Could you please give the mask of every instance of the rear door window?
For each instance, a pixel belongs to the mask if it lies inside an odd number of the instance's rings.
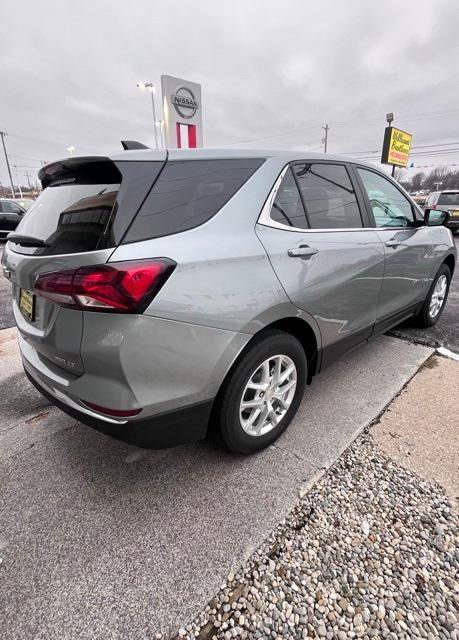
[[[297,178],[310,228],[319,229],[361,228],[363,226],[357,199],[352,184],[345,166],[337,164],[319,163],[307,163],[293,166]]]
[[[297,228],[306,229],[307,225],[306,217],[301,199],[294,177],[290,168],[288,168],[284,176],[277,192],[272,206],[270,215],[271,219],[280,224]]]
[[[169,235],[197,227],[210,219],[223,207],[261,165],[265,160],[258,158],[243,159],[199,160],[169,161],[165,166],[122,242],[127,243]]]

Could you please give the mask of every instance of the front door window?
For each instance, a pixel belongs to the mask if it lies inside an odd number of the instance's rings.
[[[388,180],[382,176],[370,170],[359,168],[358,171],[369,199],[375,221],[376,227],[404,227],[413,226],[414,220],[413,207],[409,200]]]

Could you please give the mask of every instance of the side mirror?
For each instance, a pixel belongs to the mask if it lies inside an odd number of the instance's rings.
[[[434,209],[426,208],[424,214],[424,221],[426,226],[438,226],[447,225],[450,217],[449,213],[446,211]]]

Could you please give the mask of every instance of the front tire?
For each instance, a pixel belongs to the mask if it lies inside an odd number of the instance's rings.
[[[304,349],[299,341],[292,335],[279,330],[267,330],[253,341],[232,370],[222,389],[216,413],[216,421],[224,442],[229,449],[237,453],[248,454],[258,451],[270,445],[284,432],[296,413],[302,398],[307,377],[307,361]]]
[[[451,278],[451,273],[449,268],[446,264],[442,264],[433,281],[423,305],[420,311],[416,317],[416,325],[425,328],[435,325],[441,316],[448,296]]]

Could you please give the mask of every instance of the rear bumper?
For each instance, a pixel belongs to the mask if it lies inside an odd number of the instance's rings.
[[[24,363],[25,373],[30,381],[44,397],[67,414],[102,433],[136,446],[157,449],[174,446],[199,440],[205,438],[213,400],[207,401],[166,412],[144,419],[121,423],[109,422],[97,418],[89,413],[85,413],[59,399],[34,376]]]
[[[451,230],[455,231],[459,230],[459,218],[450,218],[447,225]]]
[[[160,448],[198,440],[206,436],[209,416],[213,401],[230,366],[251,335],[145,316],[122,316],[87,313],[81,351],[85,369],[83,373],[75,374],[58,366],[39,352],[30,336],[19,334],[19,345],[26,373],[33,383],[51,402],[76,419],[110,436],[145,447]],[[89,408],[86,403],[123,410],[141,409],[139,416],[126,418],[108,416]]]

